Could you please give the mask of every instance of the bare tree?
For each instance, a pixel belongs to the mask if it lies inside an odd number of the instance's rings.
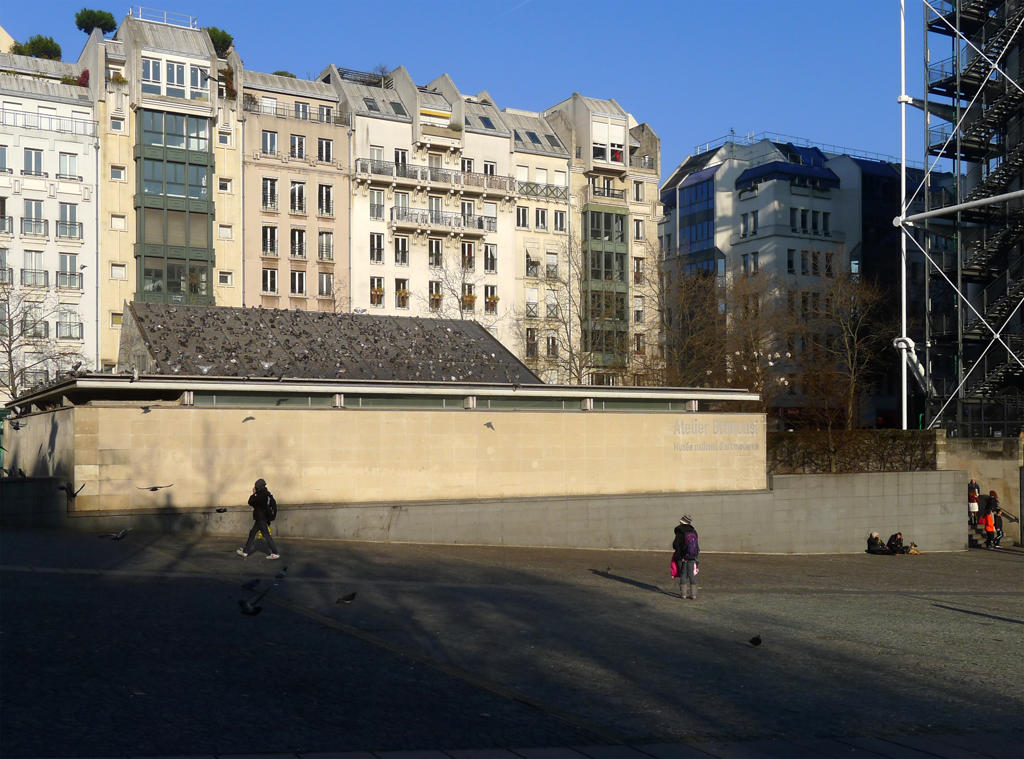
[[[511,307],[501,305],[496,295],[488,304],[485,286],[481,246],[475,242],[471,251],[444,251],[440,257],[431,261],[430,274],[430,289],[426,296],[420,295],[416,296],[435,317],[453,319],[473,319],[492,331],[511,314]]]
[[[82,323],[61,321],[62,309],[53,291],[36,291],[17,288],[9,283],[0,283],[0,391],[14,398],[25,390],[53,379],[60,373],[79,368],[86,359],[80,347]]]

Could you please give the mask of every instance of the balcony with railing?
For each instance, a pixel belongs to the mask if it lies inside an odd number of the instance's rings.
[[[19,172],[23,176],[30,177],[49,178],[49,173],[41,170],[31,169],[23,169]]]
[[[292,241],[290,247],[290,256],[293,258],[306,258],[306,248],[304,242]]]
[[[617,189],[609,187],[590,185],[590,193],[593,198],[606,198],[624,200],[625,198],[625,189]]]
[[[35,218],[22,217],[21,222],[21,234],[25,236],[44,237],[48,237],[48,220]]]
[[[22,320],[22,333],[25,338],[30,339],[45,339],[49,337],[49,326],[48,322],[27,317]]]
[[[317,215],[325,217],[334,217],[334,205],[332,201],[327,203],[319,203],[317,209]]]
[[[333,249],[333,245],[322,243],[318,244],[318,259],[322,261],[334,261]]]
[[[49,286],[48,270],[36,269],[21,269],[21,285],[29,287],[41,287],[45,288]]]
[[[73,272],[57,271],[57,285],[58,289],[66,289],[79,290],[83,289],[83,276],[81,273]]]
[[[642,156],[631,156],[629,160],[631,168],[654,171],[657,171],[657,162],[653,156],[647,155]]]
[[[457,171],[436,167],[363,158],[356,159],[356,177],[372,182],[376,179],[391,179],[394,183],[421,186],[439,185],[460,190],[464,193],[494,193],[509,194],[513,192],[516,184],[512,177],[500,175]]]
[[[464,233],[483,233],[496,231],[496,217],[412,208],[403,206],[395,206],[390,209],[390,217],[392,224],[399,227],[436,228],[460,231]]]
[[[329,115],[321,114],[318,110],[298,111],[286,105],[277,105],[273,106],[259,102],[252,96],[247,94],[243,98],[243,108],[246,112],[310,122],[345,126],[349,126],[349,116],[333,111]]]
[[[516,189],[517,193],[522,196],[548,200],[559,200],[564,201],[568,199],[568,188],[564,186],[547,184],[532,182],[516,182]]]
[[[538,302],[526,302],[525,307],[525,316],[528,318],[540,318],[540,308]]]
[[[262,196],[262,201],[261,208],[265,211],[273,211],[275,212],[279,210],[279,197],[275,194],[268,194],[264,193]]]
[[[0,110],[0,125],[7,127],[16,127],[61,133],[95,137],[97,133],[97,121],[33,113],[5,107]]]
[[[79,222],[57,221],[56,235],[58,239],[83,240],[83,223]]]
[[[532,278],[539,278],[540,262],[532,259],[528,257],[526,263],[526,276]]]
[[[291,200],[289,209],[291,213],[305,214],[307,206],[304,198],[292,198]]]
[[[551,279],[558,279],[558,264],[546,264],[545,271],[546,278]]]
[[[83,336],[83,322],[65,322],[57,321],[57,338],[62,339],[81,340]]]
[[[262,245],[261,255],[264,257],[278,257],[279,253],[277,240],[273,241],[264,241]]]
[[[13,234],[13,217],[9,216],[0,216],[0,234],[6,234],[10,235]]]

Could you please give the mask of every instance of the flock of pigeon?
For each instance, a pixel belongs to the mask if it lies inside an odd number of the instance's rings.
[[[480,325],[473,321],[247,308],[188,306],[134,302],[132,317],[147,355],[144,373],[165,375],[258,378],[307,378],[364,380],[443,381],[525,384],[541,384],[540,380]]]

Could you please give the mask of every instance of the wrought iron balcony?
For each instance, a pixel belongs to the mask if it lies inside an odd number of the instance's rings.
[[[332,261],[334,260],[333,250],[333,246],[325,245],[320,245],[318,248],[318,256],[319,260]]]
[[[546,264],[546,277],[549,279],[558,279],[558,264]]]
[[[278,245],[276,241],[273,243],[264,243],[262,247],[261,254],[264,257],[278,257]]]
[[[264,194],[262,197],[262,210],[269,211],[279,211],[279,200],[277,195],[270,195]]]
[[[21,222],[21,234],[28,236],[33,236],[44,237],[48,236],[48,220],[33,218],[22,217]]]
[[[9,234],[13,234],[13,217],[9,216],[0,216],[0,233]]]
[[[41,170],[29,169],[22,169],[19,173],[23,176],[37,177],[48,178],[48,173]]]
[[[608,187],[596,186],[591,186],[591,195],[594,197],[598,197],[620,199],[625,199],[625,189],[616,189]]]
[[[63,322],[57,321],[57,339],[68,339],[81,340],[83,336],[83,322]]]
[[[306,203],[304,199],[292,198],[290,205],[290,212],[295,213],[306,213]]]
[[[528,277],[535,278],[539,277],[539,269],[540,265],[538,261],[534,261],[528,258],[526,265],[526,276]]]
[[[318,204],[318,216],[334,216],[334,208],[333,203],[328,203],[324,204]]]
[[[56,230],[57,238],[62,239],[70,239],[81,240],[83,237],[83,224],[79,222],[58,221]]]
[[[525,305],[525,316],[528,318],[539,318],[540,314],[539,302],[527,302]]]
[[[97,121],[51,116],[6,108],[0,109],[0,122],[3,126],[42,130],[63,133],[96,136],[97,130]]]
[[[306,254],[305,247],[305,243],[292,241],[290,249],[290,255],[294,258],[305,258]]]
[[[439,227],[469,231],[476,230],[484,232],[496,232],[496,217],[419,209],[402,206],[393,206],[390,212],[391,221],[400,224]]]
[[[373,159],[361,158],[356,160],[356,174],[384,177],[390,177],[397,180],[408,180],[419,184],[428,183],[441,184],[459,188],[466,192],[479,192],[484,193],[492,191],[508,194],[513,191],[515,184],[513,177],[472,172],[463,172],[436,167],[404,163],[397,163]]]
[[[283,105],[274,106],[264,105],[251,96],[247,95],[243,99],[243,109],[247,112],[319,123],[332,124],[345,126],[349,125],[349,116],[332,111],[328,114],[322,114],[318,111],[309,110],[305,112],[301,111],[297,112],[293,108]]]
[[[48,276],[49,272],[47,270],[29,269],[21,269],[21,283],[23,286],[40,287],[48,287],[49,283]]]
[[[651,170],[656,170],[656,161],[653,156],[646,155],[637,157],[632,155],[630,158],[630,167],[633,168]]]
[[[57,271],[57,287],[60,289],[70,289],[81,290],[83,287],[83,277],[82,273]]]
[[[568,200],[568,188],[564,186],[555,185],[532,182],[516,182],[516,189],[517,193],[524,196],[553,200]]]

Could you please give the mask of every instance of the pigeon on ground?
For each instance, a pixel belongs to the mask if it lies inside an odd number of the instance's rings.
[[[131,528],[124,528],[118,532],[112,533],[100,534],[99,537],[103,538],[107,538],[111,539],[115,541],[119,541],[123,539],[131,530]]]
[[[223,513],[227,512],[227,508],[225,507],[219,507],[214,510],[218,513]]]
[[[357,593],[353,592],[337,599],[336,604],[338,603],[349,604],[353,602],[356,597]]]
[[[493,423],[489,421],[484,424],[485,428],[486,427],[492,430],[492,431],[495,429]]]
[[[147,414],[151,412],[151,407],[149,406],[141,406],[141,410],[143,414]]]
[[[246,416],[242,421],[242,423],[244,423],[255,420],[255,417],[251,416]]]
[[[762,642],[760,635],[756,635],[749,640],[749,644],[754,647],[760,646]]]
[[[285,579],[288,567],[285,566],[275,575],[276,579],[280,580]]]
[[[240,609],[242,613],[250,616],[259,614],[263,608],[257,605],[262,598],[269,592],[270,588],[268,588],[251,600],[240,599],[238,602]]]
[[[137,487],[137,489],[144,490],[148,490],[154,492],[160,489],[165,488],[173,487],[173,483],[166,485],[158,485]]]
[[[257,585],[259,584],[260,580],[258,579],[253,579],[242,584],[241,587],[247,590],[254,590]]]

